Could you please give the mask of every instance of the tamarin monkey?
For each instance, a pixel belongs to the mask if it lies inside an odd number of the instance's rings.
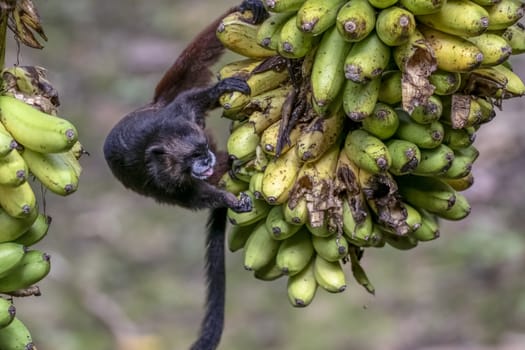
[[[250,92],[249,86],[241,79],[227,78],[209,87],[213,74],[208,67],[217,62],[225,48],[216,37],[216,29],[223,17],[235,11],[252,11],[254,23],[259,23],[268,16],[260,0],[244,0],[241,5],[231,9],[204,29],[183,51],[156,86],[153,101],[127,115],[115,125],[106,138],[103,149],[105,158],[113,174],[126,188],[165,204],[176,205],[190,209],[211,209],[208,221],[206,260],[207,289],[206,298],[206,310],[198,337],[191,347],[192,350],[212,350],[217,348],[223,331],[225,295],[224,241],[227,218],[227,207],[238,212],[251,211],[252,204],[250,198],[243,193],[239,197],[216,187],[218,180],[230,167],[227,154],[223,152],[215,152],[215,147],[210,134],[205,131],[206,112],[219,106],[218,100],[222,93],[233,91]]]

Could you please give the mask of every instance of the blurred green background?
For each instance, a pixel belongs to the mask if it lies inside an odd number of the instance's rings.
[[[235,4],[232,0],[198,1],[176,0],[113,0],[70,1],[48,0],[37,2],[49,40],[42,51],[21,47],[18,56],[19,64],[46,66],[49,79],[60,92],[62,115],[72,120],[80,130],[81,140],[91,155],[82,159],[84,169],[79,191],[67,198],[47,194],[46,210],[54,219],[50,233],[37,247],[52,254],[52,272],[40,285],[43,296],[16,300],[18,315],[30,327],[39,350],[136,349],[186,349],[194,338],[202,316],[204,293],[203,265],[205,212],[195,212],[162,206],[125,190],[108,172],[101,151],[102,143],[108,131],[123,115],[150,100],[154,86],[192,36],[225,8]],[[523,120],[524,98],[505,101],[503,111],[479,133],[476,144],[482,153],[475,166],[476,185],[466,193],[473,205],[472,215],[460,222],[443,222],[441,237],[407,252],[389,248],[366,250],[363,263],[376,289],[376,297],[369,295],[349,277],[349,288],[342,294],[329,294],[319,289],[312,305],[304,309],[293,309],[287,301],[285,279],[267,283],[255,279],[242,268],[242,253],[227,253],[228,286],[227,291],[226,324],[221,349],[340,350],[409,350],[414,349],[439,350],[525,349],[525,225],[522,214],[525,209],[525,124]],[[228,123],[216,115],[207,122],[220,133],[219,140],[225,144]],[[8,40],[7,66],[17,62],[17,47],[11,35]],[[518,74],[525,78],[525,57],[516,56],[511,59]],[[234,59],[234,55],[225,55],[223,62]]]

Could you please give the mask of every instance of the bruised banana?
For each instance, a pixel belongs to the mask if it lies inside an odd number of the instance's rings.
[[[384,43],[383,43],[376,32],[372,31],[366,38],[358,42],[354,43],[345,59],[344,66],[345,77],[348,79],[358,83],[363,83],[380,76],[386,68],[389,62],[391,54],[391,48]]]
[[[265,169],[261,191],[263,197],[269,204],[276,205],[286,202],[290,194],[290,191],[294,184],[299,170],[303,162],[298,156],[294,148],[291,148],[278,158],[270,161]]]
[[[372,173],[379,173],[386,172],[389,168],[391,164],[391,157],[389,153],[388,148],[381,140],[363,129],[357,129],[359,130],[350,131],[347,135],[344,146],[344,151],[350,160],[355,163],[358,167],[366,170]]]

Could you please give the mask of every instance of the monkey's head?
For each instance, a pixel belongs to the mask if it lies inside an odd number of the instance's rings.
[[[155,181],[157,185],[165,187],[171,185],[177,186],[186,184],[192,180],[204,180],[213,175],[213,168],[216,162],[216,158],[213,152],[210,150],[209,143],[206,133],[195,124],[187,122],[176,127],[167,126],[160,129],[155,133],[145,151],[145,158],[146,168],[151,181]]]

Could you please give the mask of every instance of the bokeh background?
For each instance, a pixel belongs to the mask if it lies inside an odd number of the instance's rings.
[[[17,46],[10,35],[6,64],[39,65],[48,68],[48,76],[60,93],[62,115],[72,120],[79,128],[82,142],[91,155],[82,159],[84,169],[79,190],[66,199],[49,193],[46,198],[46,212],[54,218],[50,233],[37,247],[52,254],[52,272],[40,285],[43,296],[16,300],[18,315],[30,327],[39,350],[136,349],[186,349],[196,335],[202,315],[204,295],[203,257],[205,212],[195,212],[162,206],[125,190],[109,173],[101,152],[104,137],[121,116],[150,100],[156,83],[192,36],[225,8],[235,4],[232,0],[199,1],[179,0],[111,0],[71,1],[47,0],[37,2],[49,40],[42,51]],[[225,330],[221,349],[340,350],[446,350],[525,349],[525,225],[523,218],[525,207],[525,98],[507,101],[495,120],[481,130],[475,143],[482,153],[474,168],[476,183],[466,194],[473,205],[472,215],[460,222],[443,222],[441,237],[409,251],[399,251],[388,247],[366,251],[363,263],[377,291],[375,296],[369,295],[349,277],[349,287],[343,294],[331,294],[319,290],[312,305],[304,309],[293,309],[287,300],[285,279],[265,283],[255,279],[242,266],[242,253],[227,253],[228,282]],[[217,112],[208,122],[215,129],[222,144],[226,141],[228,124]],[[512,57],[517,73],[525,78],[525,57]],[[222,62],[234,59],[235,55],[227,54]]]

